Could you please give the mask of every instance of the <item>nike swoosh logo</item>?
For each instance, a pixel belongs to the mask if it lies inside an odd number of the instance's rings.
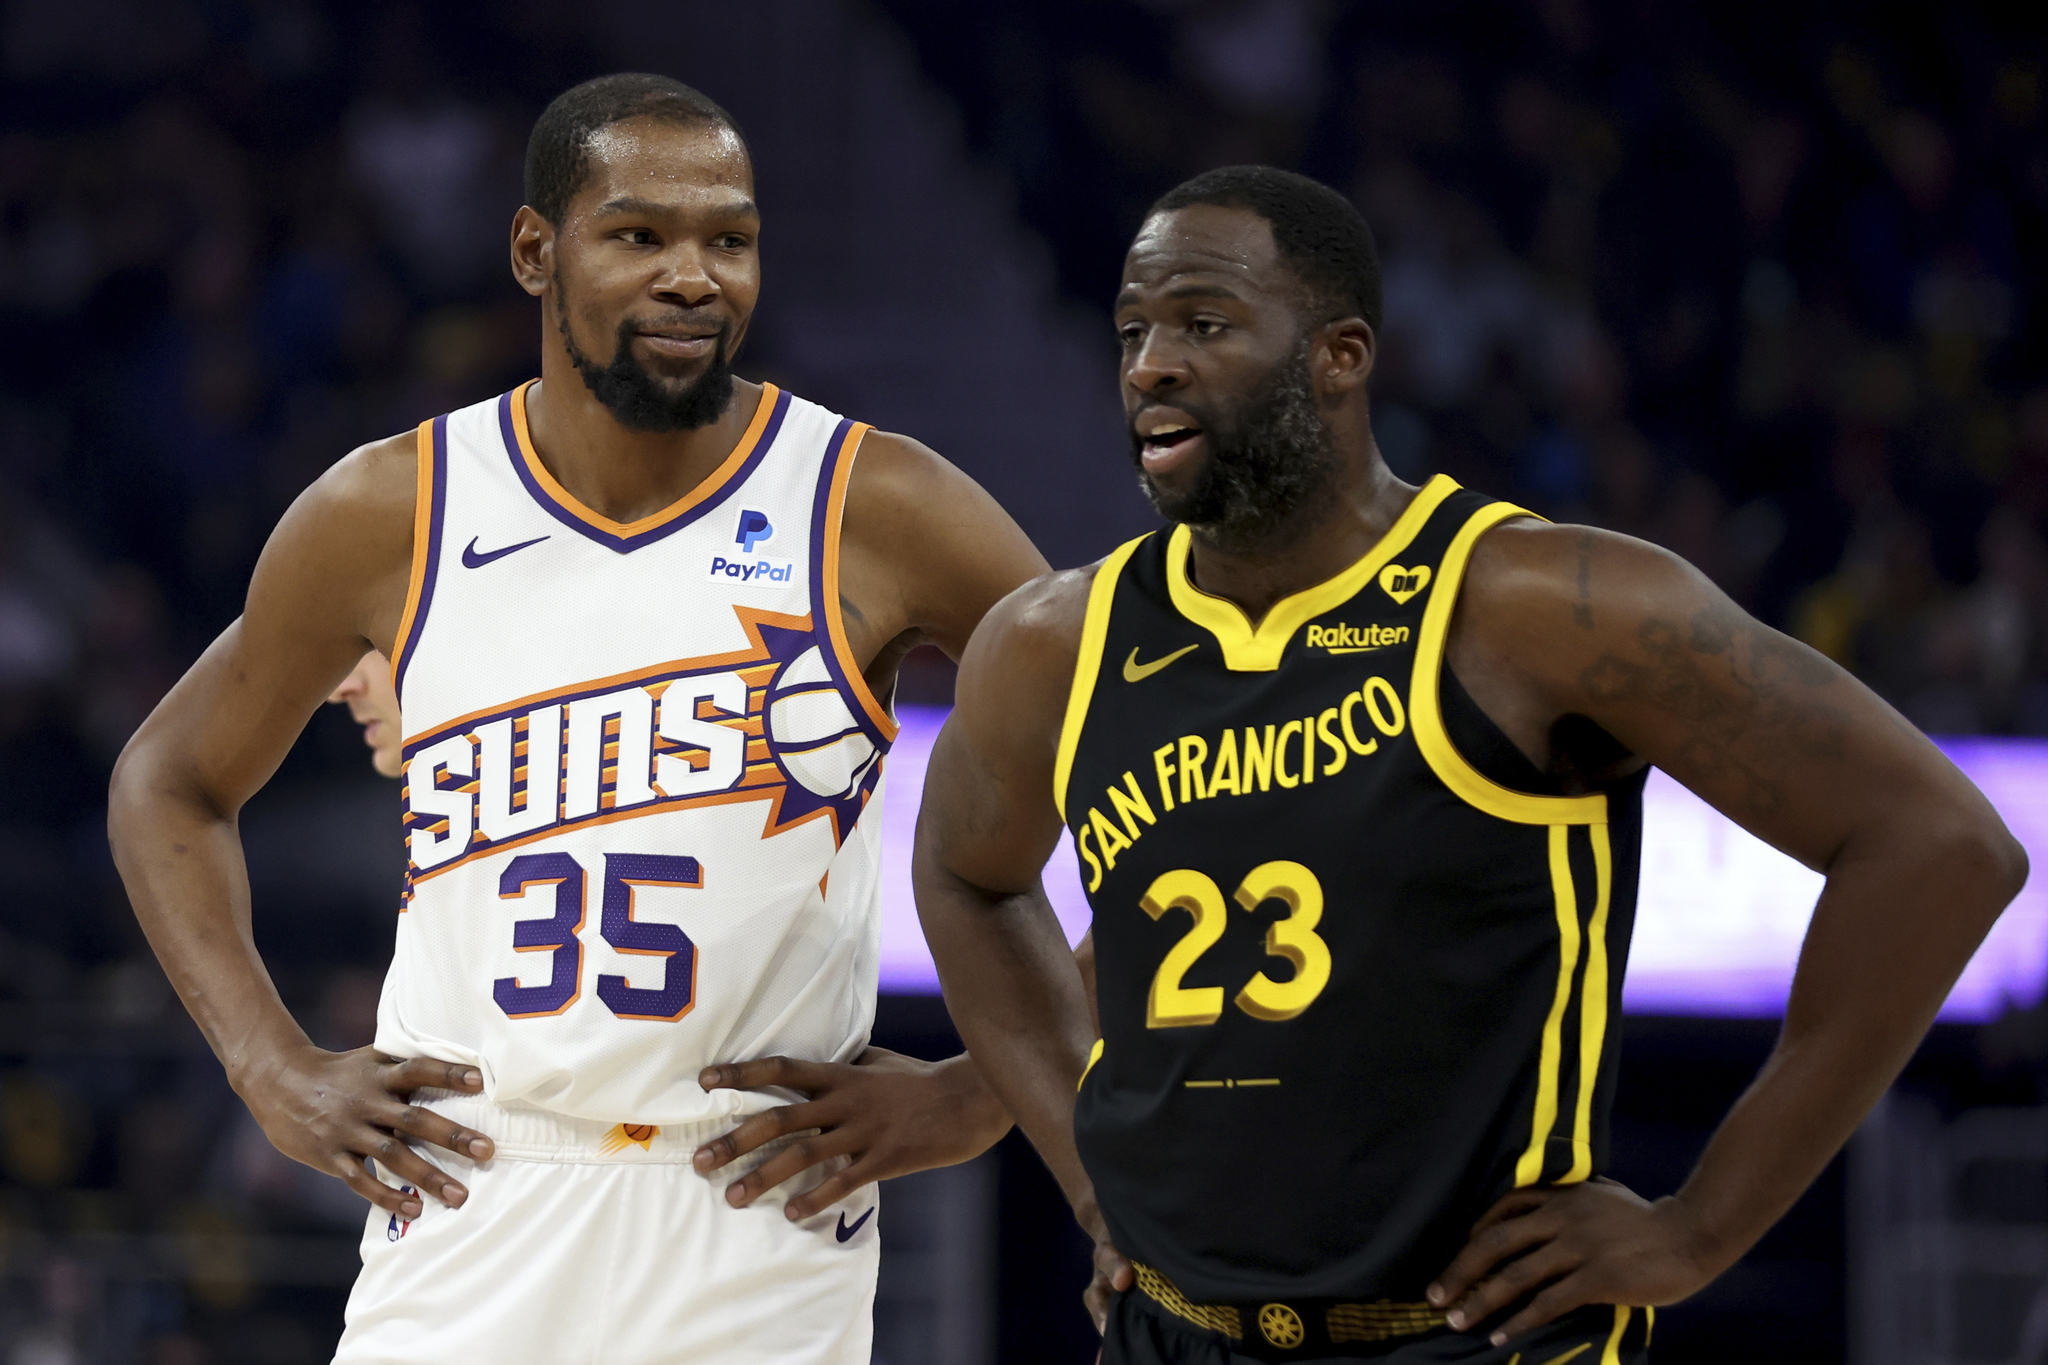
[[[849,1241],[872,1216],[876,1206],[871,1206],[850,1226],[846,1223],[844,1211],[839,1214],[835,1237],[841,1244]]]
[[[462,552],[461,559],[464,566],[470,569],[480,568],[498,559],[550,538],[547,534],[533,539],[492,551],[479,553],[476,548],[477,538],[473,538],[469,545]]]
[[[1127,683],[1135,683],[1143,680],[1162,670],[1183,656],[1199,648],[1199,642],[1182,648],[1151,662],[1142,664],[1138,660],[1138,651],[1135,647],[1123,665],[1122,676]]]

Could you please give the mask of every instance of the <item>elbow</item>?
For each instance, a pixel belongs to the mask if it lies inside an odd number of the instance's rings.
[[[1941,857],[1944,864],[1983,888],[1993,919],[2023,890],[2031,871],[2028,851],[1996,815],[1987,811],[1983,818],[1953,832]]]

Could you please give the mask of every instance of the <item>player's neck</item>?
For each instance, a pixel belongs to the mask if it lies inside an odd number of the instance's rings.
[[[1418,490],[1402,482],[1389,470],[1368,433],[1344,458],[1329,492],[1303,505],[1289,518],[1253,543],[1241,543],[1193,530],[1188,576],[1203,592],[1234,602],[1255,625],[1277,602],[1337,576],[1372,550],[1408,506]]]
[[[685,497],[723,464],[751,423],[763,393],[761,385],[735,378],[731,403],[716,421],[691,431],[641,432],[624,427],[584,384],[564,356],[557,367],[551,354],[544,356],[543,381],[527,392],[526,411],[535,454],[564,489],[590,510],[614,521],[629,523],[660,512]]]

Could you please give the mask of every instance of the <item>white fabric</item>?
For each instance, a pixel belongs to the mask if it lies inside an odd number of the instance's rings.
[[[490,1100],[601,1122],[673,1125],[728,1118],[781,1102],[765,1095],[703,1092],[695,1080],[704,1065],[780,1053],[815,1060],[849,1061],[866,1046],[877,988],[879,787],[860,800],[874,745],[864,734],[828,753],[775,752],[767,698],[788,683],[832,685],[801,704],[861,720],[861,701],[830,678],[827,622],[814,616],[814,510],[840,418],[792,397],[759,463],[706,513],[625,553],[577,529],[521,472],[500,399],[456,412],[446,420],[446,484],[437,564],[401,681],[412,820],[410,892],[380,1006],[376,1046],[395,1056],[423,1055],[479,1066]],[[580,869],[582,914],[568,948],[516,946],[515,924],[573,915],[575,883],[556,874]],[[678,926],[693,947],[687,954],[631,945],[639,926]],[[786,625],[766,663],[746,619]],[[746,579],[713,569],[714,561],[770,566]],[[520,775],[561,800],[526,801]],[[773,533],[748,541],[749,513],[766,519]],[[550,995],[558,971],[575,989],[562,1000]],[[597,765],[618,763],[599,798]],[[660,875],[630,875],[661,859]],[[676,874],[693,858],[696,883]]]
[[[467,1203],[453,1210],[428,1197],[421,1215],[407,1224],[373,1208],[362,1240],[363,1269],[351,1295],[335,1365],[444,1365],[461,1361],[508,1365],[869,1365],[872,1306],[879,1258],[875,1185],[798,1224],[786,1220],[785,1200],[825,1177],[820,1167],[740,1211],[724,1203],[723,1188],[769,1154],[766,1150],[707,1179],[687,1164],[695,1145],[726,1129],[722,1122],[663,1129],[641,1146],[596,1123],[456,1098],[429,1105],[500,1139],[499,1155],[483,1166],[434,1147],[421,1152],[470,1189]]]

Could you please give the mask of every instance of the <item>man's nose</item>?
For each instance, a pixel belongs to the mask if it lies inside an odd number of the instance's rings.
[[[1172,390],[1185,384],[1189,377],[1186,366],[1174,348],[1154,332],[1149,332],[1126,362],[1124,372],[1126,382],[1141,392],[1151,394]]]
[[[652,283],[652,293],[665,302],[680,303],[686,306],[698,306],[716,297],[720,290],[706,269],[702,252],[692,244],[681,244],[666,256],[663,270]]]

